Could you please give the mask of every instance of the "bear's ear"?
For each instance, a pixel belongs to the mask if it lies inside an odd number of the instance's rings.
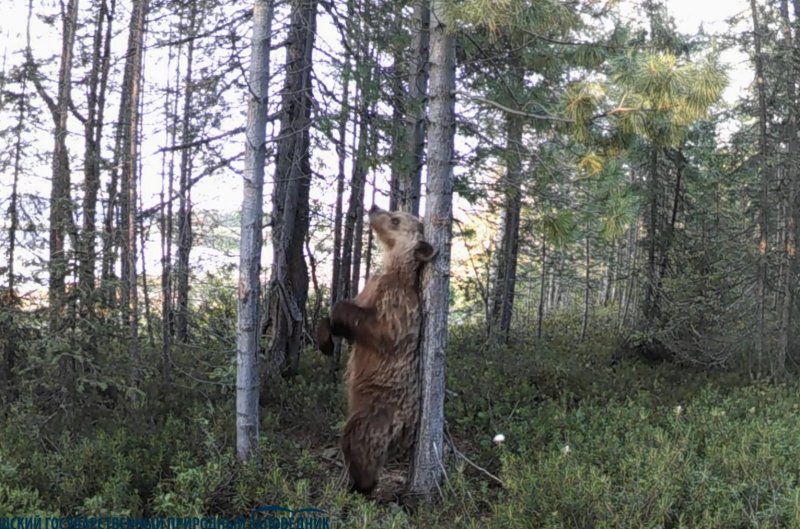
[[[415,258],[422,262],[429,262],[436,256],[437,252],[428,242],[423,241],[419,241],[416,245],[414,252]]]

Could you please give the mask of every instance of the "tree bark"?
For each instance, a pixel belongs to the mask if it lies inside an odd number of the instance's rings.
[[[161,259],[162,269],[161,281],[162,297],[161,309],[162,315],[162,377],[168,384],[171,379],[172,355],[172,339],[174,335],[174,319],[172,259],[173,227],[173,201],[175,174],[175,150],[166,151],[162,151],[162,186],[160,200],[161,233],[162,251]],[[180,63],[181,50],[179,45],[177,54],[173,54],[172,47],[169,51],[167,70],[171,69],[173,59],[177,56],[174,75],[168,82],[166,89],[164,110],[165,122],[171,124],[165,128],[166,145],[175,145],[178,127],[179,85],[181,68]],[[171,83],[171,79],[175,79],[175,86],[173,90]],[[183,17],[180,18],[179,26],[183,24]],[[174,36],[171,30],[170,37]]]
[[[647,231],[648,241],[648,260],[647,265],[648,281],[644,307],[644,312],[647,328],[651,328],[660,314],[658,296],[658,272],[657,249],[659,233],[658,212],[658,152],[654,146],[650,146],[650,158],[648,180],[649,219]]]
[[[96,214],[102,156],[101,145],[103,134],[106,94],[110,67],[112,24],[117,1],[112,0],[109,8],[108,0],[100,0],[95,21],[95,31],[93,37],[92,65],[89,76],[88,110],[84,125],[84,178],[83,219],[79,252],[79,290],[81,298],[81,317],[92,317],[94,310],[94,298],[96,257],[95,242],[97,235],[96,226],[97,218]]]
[[[768,148],[767,139],[767,111],[765,77],[762,50],[762,35],[756,1],[750,1],[752,15],[756,74],[756,84],[758,100],[758,114],[759,118],[758,137],[759,160],[758,169],[761,182],[759,196],[759,212],[758,219],[759,229],[757,283],[756,340],[755,376],[760,378],[763,361],[766,353],[767,328],[765,314],[766,310],[769,236],[768,228],[769,218],[769,177],[767,163]]]
[[[189,311],[189,278],[190,272],[189,263],[193,237],[192,230],[191,178],[193,167],[193,148],[183,148],[181,152],[179,180],[179,195],[177,261],[175,266],[176,288],[175,327],[177,342],[186,343],[189,337],[188,325]],[[184,85],[184,103],[181,128],[182,134],[181,141],[183,145],[189,145],[194,138],[194,133],[191,121],[191,117],[194,111],[193,102],[194,83],[193,78],[193,67],[198,19],[202,19],[203,13],[198,7],[199,2],[192,2],[188,18],[190,38],[188,43],[186,71]]]
[[[448,336],[450,253],[452,230],[453,163],[455,124],[455,40],[449,28],[445,13],[445,3],[441,0],[431,0],[430,71],[430,120],[428,140],[427,192],[424,225],[425,237],[438,252],[437,257],[425,266],[423,277],[423,323],[421,347],[421,364],[422,396],[419,435],[413,454],[408,482],[409,490],[414,495],[428,497],[439,485],[443,474],[445,370]]]
[[[414,215],[419,215],[422,169],[424,162],[425,136],[425,115],[428,87],[429,69],[429,55],[431,42],[430,27],[430,9],[429,0],[415,0],[412,22],[412,35],[411,54],[409,59],[408,94],[405,107],[406,113],[406,126],[405,137],[407,145],[399,180],[395,184],[398,208]]]
[[[495,335],[499,335],[504,342],[508,342],[513,309],[516,280],[516,274],[519,246],[519,232],[522,200],[521,183],[521,151],[523,124],[522,117],[508,112],[505,116],[506,132],[506,175],[503,183],[504,193],[504,222],[496,276],[494,300],[495,305],[491,311],[494,322],[491,326]]]
[[[130,25],[119,120],[121,179],[120,207],[121,211],[122,257],[121,277],[122,281],[122,306],[124,315],[128,325],[129,354],[132,367],[131,382],[134,387],[139,383],[141,364],[138,325],[139,308],[138,303],[137,255],[137,181],[139,149],[139,130],[144,41],[147,14],[149,6],[149,0],[137,0],[133,3]]]
[[[408,142],[404,125],[405,113],[405,91],[403,85],[404,69],[403,48],[395,43],[393,47],[392,59],[393,63],[390,83],[391,97],[390,102],[392,111],[390,135],[391,147],[391,154],[389,206],[389,211],[395,211],[399,209],[399,193],[400,181],[404,178],[406,161],[406,147]],[[402,21],[400,16],[395,16],[392,31],[399,35],[402,30]]]
[[[27,98],[27,84],[24,78],[18,102],[18,116],[15,128],[16,137],[14,142],[12,180],[12,188],[7,212],[9,221],[8,232],[7,267],[7,292],[0,291],[0,303],[5,308],[11,310],[16,309],[19,301],[16,291],[15,259],[16,255],[16,240],[19,223],[19,182],[22,170],[22,156],[23,144],[22,139],[25,123],[26,111],[30,111]],[[13,395],[15,386],[13,372],[17,357],[18,344],[14,337],[14,324],[0,341],[3,345],[0,349],[0,383],[7,394]]]
[[[48,295],[50,332],[55,335],[63,329],[63,313],[66,303],[66,293],[65,280],[68,268],[68,260],[65,248],[65,239],[67,234],[74,230],[72,212],[73,205],[70,194],[71,180],[69,157],[66,141],[68,132],[67,123],[70,110],[72,64],[79,5],[78,0],[69,0],[62,21],[62,41],[58,81],[57,97],[55,101],[46,93],[35,71],[31,76],[39,95],[46,103],[54,121],[54,147],[52,161],[52,176],[50,198],[49,229],[49,257],[48,268],[49,276]],[[30,46],[30,28],[28,28],[28,38],[27,57],[30,69],[35,70],[35,65]],[[33,5],[31,0],[28,8],[31,14]]]
[[[800,152],[800,144],[798,140],[797,107],[798,103],[795,82],[797,69],[793,63],[796,56],[794,37],[792,33],[792,22],[789,15],[788,0],[781,0],[780,9],[785,53],[790,55],[781,62],[785,65],[787,98],[789,98],[787,128],[787,162],[785,166],[785,179],[787,183],[787,212],[785,218],[785,249],[783,262],[785,275],[783,293],[784,297],[781,316],[781,326],[778,338],[778,343],[772,365],[772,379],[780,379],[786,375],[786,359],[789,352],[794,308],[795,286],[797,279],[797,247],[798,209],[797,198],[798,176],[798,156]],[[795,18],[799,13],[795,12]]]
[[[589,315],[590,295],[591,290],[590,275],[591,266],[590,257],[590,240],[588,234],[585,239],[585,260],[584,297],[584,303],[581,330],[579,341],[583,342],[586,337],[588,326]]]
[[[546,293],[545,288],[546,282],[547,248],[547,244],[545,240],[542,240],[541,267],[541,279],[540,294],[537,318],[537,339],[542,337],[543,320],[545,309],[545,305]],[[554,278],[551,278],[551,284],[555,283]]]
[[[241,462],[251,459],[255,453],[259,437],[259,376],[258,361],[260,321],[259,309],[260,301],[260,277],[262,245],[263,189],[265,170],[266,144],[266,127],[268,115],[268,99],[270,54],[273,11],[272,0],[255,0],[253,12],[253,30],[251,60],[249,80],[249,96],[245,152],[245,172],[243,180],[243,197],[241,213],[241,225],[237,325],[236,440],[237,456]]]
[[[351,59],[349,45],[352,41],[351,29],[353,9],[353,4],[352,0],[348,4],[348,19],[346,23],[346,34],[341,38],[346,39],[348,44],[345,48],[342,77],[342,101],[339,118],[338,129],[337,156],[338,161],[337,190],[334,214],[334,228],[333,261],[331,284],[331,299],[330,310],[345,295],[341,288],[342,252],[343,209],[345,178],[345,165],[347,157],[347,127],[350,117],[350,105],[349,98],[351,70]],[[328,368],[334,378],[339,368],[342,345],[342,338],[334,337],[334,348]]]
[[[286,74],[283,94],[281,124],[276,161],[275,184],[273,190],[272,234],[274,255],[270,298],[272,319],[274,330],[270,350],[271,370],[280,369],[287,377],[297,373],[309,279],[303,252],[303,246],[309,223],[309,192],[311,177],[309,158],[309,137],[311,106],[311,75],[317,0],[293,0],[286,56]]]
[[[351,178],[351,185],[347,216],[345,220],[340,276],[340,284],[339,291],[343,297],[354,298],[358,292],[358,285],[360,274],[360,265],[363,233],[364,197],[368,159],[369,136],[372,131],[369,117],[370,101],[368,86],[372,77],[370,73],[363,73],[356,78],[356,92],[359,105],[356,117],[357,121],[355,141],[356,145]],[[361,45],[356,61],[362,60],[369,56],[367,48]],[[362,37],[362,42],[366,40]]]

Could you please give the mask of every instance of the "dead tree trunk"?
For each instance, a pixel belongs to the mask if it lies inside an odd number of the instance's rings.
[[[268,115],[269,60],[270,56],[273,9],[272,0],[255,0],[253,14],[253,29],[251,63],[250,67],[248,116],[245,152],[245,168],[241,223],[237,332],[236,433],[237,458],[241,461],[248,461],[253,455],[257,447],[259,435],[259,377],[258,360],[260,325],[260,270],[262,247],[263,190],[266,152],[266,127]]]

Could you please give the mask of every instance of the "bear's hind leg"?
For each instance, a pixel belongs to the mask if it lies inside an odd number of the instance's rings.
[[[361,410],[353,414],[349,419],[344,429],[341,445],[348,471],[353,483],[353,489],[363,494],[370,494],[377,484],[380,473],[385,461],[390,440],[392,419],[394,414],[393,410],[382,406]]]

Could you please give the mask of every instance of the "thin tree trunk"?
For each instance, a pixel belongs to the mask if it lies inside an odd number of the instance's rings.
[[[8,232],[7,267],[7,290],[0,298],[0,303],[7,309],[17,308],[19,300],[16,291],[15,261],[16,255],[16,240],[19,223],[18,189],[22,168],[21,164],[23,147],[22,138],[28,106],[26,81],[24,78],[18,102],[19,107],[17,123],[15,127],[16,136],[14,145],[12,185],[10,200],[7,212],[9,221]],[[13,395],[15,386],[13,376],[13,372],[17,357],[17,341],[12,337],[13,327],[3,341],[5,346],[0,350],[0,383],[8,395]]]
[[[139,384],[141,365],[138,324],[139,311],[137,269],[137,199],[138,195],[137,182],[139,128],[144,42],[147,15],[149,4],[149,0],[136,0],[133,5],[130,23],[130,28],[120,111],[120,126],[121,195],[120,199],[123,243],[122,248],[122,307],[128,326],[129,354],[132,367],[131,382],[134,387]]]
[[[340,287],[341,282],[340,275],[342,268],[343,207],[345,180],[345,164],[347,156],[347,125],[350,118],[350,104],[349,100],[351,65],[350,46],[345,46],[342,77],[342,104],[339,117],[337,151],[338,164],[337,183],[337,191],[334,215],[333,263],[331,285],[331,311],[334,304],[341,299],[344,294]],[[340,337],[335,337],[333,353],[330,360],[329,368],[332,378],[337,377],[341,355],[342,341]],[[348,43],[352,43],[351,26],[352,22],[353,4],[352,0],[348,4],[348,19],[346,23],[347,32],[343,37]]]
[[[81,317],[91,317],[93,313],[95,278],[96,254],[95,246],[97,198],[100,184],[101,154],[101,145],[104,122],[105,103],[110,64],[110,48],[113,16],[116,2],[112,0],[110,9],[107,0],[100,0],[95,21],[95,32],[93,38],[93,46],[92,65],[89,77],[89,88],[87,116],[84,122],[84,143],[85,147],[84,174],[83,223],[80,240],[79,257],[79,290],[81,298]]]
[[[364,218],[364,206],[366,178],[373,153],[370,147],[374,143],[373,139],[377,133],[369,116],[375,111],[367,97],[363,97],[359,114],[359,142],[354,164],[353,191],[356,200],[353,212],[356,214],[353,241],[352,267],[349,298],[353,298],[358,294],[360,283],[363,246]],[[366,86],[372,82],[372,76],[368,74],[364,81]]]
[[[406,105],[407,119],[405,136],[408,143],[406,157],[409,162],[403,164],[403,176],[397,184],[398,207],[402,210],[419,216],[421,189],[421,175],[424,162],[426,105],[428,88],[429,66],[428,58],[431,43],[430,28],[430,9],[429,0],[415,0],[412,22],[412,40],[409,67],[408,95]]]
[[[165,383],[169,383],[171,379],[172,355],[172,340],[174,333],[174,319],[172,293],[172,252],[173,230],[173,204],[172,200],[174,189],[175,151],[171,150],[168,154],[165,149],[162,160],[162,185],[160,201],[161,232],[162,256],[161,254],[162,274],[161,278],[162,300],[161,308],[162,316],[162,377]],[[164,111],[165,123],[172,123],[165,129],[166,145],[175,145],[177,136],[177,115],[180,96],[178,87],[181,67],[180,63],[181,53],[180,46],[176,54],[169,50],[167,70],[171,72],[172,60],[176,60],[174,77],[169,77],[166,89]],[[171,79],[175,79],[176,83],[174,89],[171,88]],[[174,34],[170,31],[171,41]],[[170,157],[167,165],[166,156]]]
[[[648,230],[648,282],[644,308],[644,314],[646,318],[647,328],[651,327],[659,316],[658,287],[658,276],[657,249],[659,233],[658,224],[658,182],[657,178],[658,166],[658,152],[655,147],[651,146],[648,180],[649,222],[647,232]]]
[[[391,105],[392,109],[391,128],[391,163],[389,203],[389,211],[395,211],[399,209],[399,200],[400,182],[405,176],[405,158],[407,157],[406,148],[408,141],[406,137],[407,133],[403,123],[405,114],[405,92],[403,88],[403,50],[399,45],[394,45],[392,58],[393,64],[391,75]],[[392,31],[399,35],[402,30],[402,21],[400,16],[395,16]]]
[[[19,223],[19,208],[18,204],[19,196],[18,190],[22,167],[21,163],[23,146],[22,137],[25,125],[26,111],[28,103],[27,97],[27,84],[24,80],[18,102],[18,117],[15,129],[16,136],[14,145],[12,185],[10,200],[7,212],[9,221],[8,232],[7,267],[7,281],[8,295],[15,299],[16,277],[15,263],[16,253],[16,240]]]
[[[631,232],[629,259],[629,279],[626,291],[624,295],[624,301],[621,305],[622,309],[622,315],[620,323],[620,330],[624,329],[630,310],[631,302],[636,292],[638,273],[638,259],[640,251],[637,234],[639,230],[639,220],[638,217]]]
[[[353,247],[355,228],[358,214],[357,210],[358,206],[356,182],[352,180],[356,173],[352,172],[351,182],[347,213],[344,220],[343,234],[340,265],[339,267],[337,288],[338,294],[338,298],[344,298],[350,296],[351,271],[352,267]],[[355,121],[351,141],[351,150],[355,152],[358,139],[359,121],[359,116],[357,113]],[[356,81],[355,100],[359,100],[361,92],[360,88],[362,83],[361,77],[357,77]]]
[[[453,161],[455,125],[455,38],[447,24],[444,1],[431,0],[430,71],[430,95],[426,211],[424,222],[425,237],[438,252],[437,257],[425,266],[423,277],[423,322],[421,348],[421,365],[422,395],[419,434],[411,462],[408,484],[410,493],[427,498],[438,487],[443,475],[445,370],[448,335],[450,256],[452,232]]]
[[[69,158],[66,142],[68,132],[67,123],[70,110],[72,62],[78,14],[78,0],[69,0],[62,21],[62,42],[58,80],[58,93],[55,101],[48,95],[39,81],[36,71],[30,76],[40,96],[46,103],[54,121],[54,147],[52,161],[52,177],[50,199],[49,230],[49,260],[48,264],[49,280],[48,297],[50,316],[50,332],[54,335],[61,331],[63,324],[63,311],[66,305],[66,294],[65,281],[68,270],[68,260],[65,248],[65,235],[74,230],[70,192],[71,181]],[[33,4],[30,0],[29,9],[27,59],[31,70],[36,69],[30,45],[30,19]],[[62,373],[68,380],[72,377],[67,373]],[[67,367],[62,364],[62,370]]]
[[[772,378],[779,379],[786,375],[786,360],[789,350],[794,307],[795,285],[797,281],[797,245],[798,211],[797,198],[798,176],[798,156],[800,152],[800,145],[798,141],[797,106],[798,102],[795,85],[795,76],[790,73],[786,79],[787,96],[789,100],[787,129],[788,141],[787,162],[784,167],[788,191],[785,223],[786,243],[784,257],[785,278],[783,283],[784,287],[784,297],[779,336],[772,371]],[[789,59],[784,61],[788,72],[797,72],[793,59],[796,54],[792,32],[792,23],[789,15],[788,0],[781,0],[780,7],[785,53],[789,53]],[[800,13],[795,12],[795,17],[799,17]]]
[[[152,319],[150,297],[147,277],[146,250],[147,232],[144,225],[144,215],[138,215],[139,249],[142,270],[141,273],[141,281],[144,309],[144,320],[148,326],[146,327],[149,345],[153,350],[155,347],[154,327]],[[138,188],[142,189],[142,173],[141,158],[140,156],[138,171]],[[143,202],[141,194],[138,195],[138,211],[143,211]],[[139,142],[141,145],[141,130],[140,132]]]
[[[314,303],[310,318],[308,318],[308,323],[307,328],[316,329],[319,319],[323,298],[322,291],[319,282],[317,272],[317,261],[311,248],[310,241],[310,235],[307,233],[305,244],[305,251],[308,258],[311,283],[314,290]]]
[[[188,329],[189,299],[189,278],[190,272],[189,263],[193,237],[192,232],[191,180],[193,165],[192,148],[184,148],[181,152],[179,183],[179,197],[177,259],[175,268],[176,284],[176,305],[175,314],[176,340],[181,343],[188,343],[189,333]],[[191,117],[194,111],[193,98],[194,87],[193,72],[194,54],[198,19],[202,19],[203,13],[198,7],[199,2],[192,2],[188,18],[190,26],[185,79],[184,84],[184,104],[181,128],[182,134],[181,140],[183,145],[189,145],[194,138]]]
[[[540,295],[537,318],[537,338],[542,338],[543,319],[545,308],[545,294],[547,255],[547,244],[543,239],[542,243],[541,264],[541,286]],[[551,284],[555,284],[554,278],[550,279]]]
[[[116,135],[113,159],[109,182],[107,188],[107,204],[105,210],[103,233],[103,244],[101,270],[101,288],[103,299],[107,307],[114,307],[116,303],[116,296],[117,288],[114,281],[115,275],[115,267],[117,260],[117,247],[119,243],[119,234],[118,227],[115,223],[117,209],[119,205],[119,178],[120,142],[121,135],[118,124]]]
[[[505,117],[506,121],[507,167],[505,181],[504,227],[501,248],[500,268],[497,275],[496,287],[499,292],[493,297],[498,305],[493,314],[497,321],[497,331],[501,335],[504,342],[508,342],[513,309],[516,280],[516,274],[519,245],[519,231],[522,200],[521,183],[521,151],[523,122],[520,116],[508,113]]]
[[[769,235],[768,231],[769,215],[769,177],[767,165],[768,148],[767,143],[767,112],[766,93],[761,38],[762,38],[759,18],[756,1],[751,0],[755,54],[756,82],[758,101],[759,126],[758,131],[759,164],[758,168],[761,181],[759,197],[759,215],[758,219],[759,229],[757,285],[756,342],[755,376],[760,377],[767,346],[766,312]]]
[[[374,239],[373,234],[373,230],[369,229],[367,236],[367,245],[365,259],[365,283],[370,278],[371,271],[373,252]],[[372,190],[371,205],[375,206],[376,189],[377,185],[373,185]],[[377,135],[373,138],[377,141]]]
[[[236,449],[239,460],[244,462],[252,458],[257,448],[259,436],[259,373],[258,362],[260,319],[259,311],[260,297],[260,271],[262,247],[263,190],[265,170],[266,144],[266,128],[268,113],[269,73],[273,7],[272,0],[255,0],[253,12],[253,30],[249,86],[249,98],[245,153],[245,172],[243,180],[243,199],[241,213],[241,224],[237,328]]]
[[[590,277],[591,264],[590,259],[590,240],[587,234],[585,241],[585,269],[584,292],[584,304],[580,340],[581,343],[585,340],[588,326],[589,314],[590,294],[591,290]]]
[[[605,276],[605,281],[603,293],[603,306],[608,307],[609,303],[614,299],[616,279],[616,268],[617,256],[619,245],[616,238],[614,239],[608,255],[607,269]]]

